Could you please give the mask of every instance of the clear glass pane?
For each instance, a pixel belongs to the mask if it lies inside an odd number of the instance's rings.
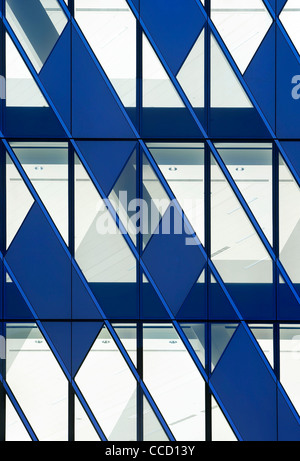
[[[169,440],[155,413],[149,404],[147,399],[144,396],[143,401],[143,441],[167,441]]]
[[[125,441],[123,440],[131,441],[136,440],[136,382],[128,366],[107,329],[103,327],[77,374],[75,379],[93,413],[97,419],[108,440]]]
[[[205,440],[205,383],[184,345],[174,329],[171,325],[166,324],[162,325],[144,325],[144,353],[143,357],[144,363],[144,381],[162,414],[166,422],[177,440]]]
[[[215,146],[234,180],[244,197],[248,205],[271,244],[272,244],[272,144],[254,143],[217,143]]]
[[[20,418],[8,397],[6,395],[5,404],[5,419],[6,417],[5,426],[5,441],[17,442],[22,441],[32,441]]]
[[[63,441],[68,439],[68,382],[45,340],[35,324],[12,324],[7,324],[6,335],[6,345],[7,351],[6,358],[6,379],[19,404],[40,441]]]
[[[300,324],[296,324],[292,325],[280,325],[280,380],[295,407],[298,412],[300,412],[300,375],[299,371],[300,367]]]
[[[11,146],[35,189],[43,202],[46,208],[66,243],[68,243],[68,144],[64,142],[12,142]]]
[[[173,85],[160,61],[151,45],[145,35],[143,35],[143,107],[148,108],[172,108],[184,107],[184,105]]]
[[[34,200],[15,166],[8,155],[6,155],[6,231],[7,249],[24,220],[34,201]]]
[[[241,2],[240,0],[211,0],[211,17],[217,28],[225,44],[234,58],[242,73],[244,72],[262,41],[272,22],[272,19],[267,10],[262,0],[245,0]]]
[[[5,45],[6,49],[5,53],[6,67],[6,107],[49,107],[39,88],[15,46],[7,33],[5,34]]]
[[[234,72],[214,37],[211,34],[211,108],[251,108],[252,105]]]
[[[289,35],[292,41],[298,52],[300,52],[300,38],[299,31],[300,13],[300,9],[299,0],[288,0],[285,5],[279,17],[281,21]]]
[[[75,17],[88,42],[123,103],[125,107],[136,107],[136,21],[134,16],[125,0],[75,0]]]
[[[85,411],[77,397],[75,395],[75,441],[101,441],[96,431],[88,417]]]
[[[225,283],[272,283],[272,262],[265,248],[226,179],[218,166],[212,158],[211,177],[211,256],[214,263]]]
[[[211,405],[212,411],[212,441],[238,441],[228,422],[222,412],[219,406],[212,396],[212,407]]]
[[[300,209],[299,205],[300,201],[300,189],[281,156],[280,155],[279,174],[279,237],[280,259],[293,283],[298,284],[300,283]]]
[[[103,200],[96,189],[83,166],[77,157],[75,167],[75,257],[88,282],[106,282],[110,283],[115,282],[136,282],[136,261],[123,237],[115,223]]]
[[[194,230],[203,244],[204,241],[204,145],[201,143],[148,143],[147,146],[178,201]]]
[[[39,72],[53,48],[65,26],[68,21],[57,0],[43,0],[32,2],[27,2],[26,8],[22,2],[15,0],[6,0],[6,17],[21,44],[38,73]]]
[[[273,326],[271,325],[264,325],[259,324],[255,325],[249,325],[250,328],[258,343],[262,350],[272,367],[273,367],[274,363],[273,354],[274,347],[273,342]]]

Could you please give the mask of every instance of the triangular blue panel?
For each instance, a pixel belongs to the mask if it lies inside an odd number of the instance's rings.
[[[142,288],[142,300],[141,304],[142,308],[142,313],[141,317],[144,319],[164,319],[169,320],[170,318],[158,295],[155,290],[151,283],[147,282],[148,281],[143,281]]]
[[[99,333],[103,325],[103,322],[99,322],[72,322],[72,376],[74,377],[88,352]]]
[[[272,128],[275,129],[275,25],[273,24],[267,34],[248,67],[244,75],[245,80],[249,87],[258,104],[264,113]]]
[[[89,53],[74,27],[72,30],[72,132],[74,137],[115,138],[133,138],[134,134],[122,111]]]
[[[71,48],[71,27],[69,23],[64,30],[43,67],[40,73],[41,80],[46,89],[46,90],[62,118],[69,130],[70,129],[71,117]]]
[[[292,95],[293,85],[291,81],[294,75],[300,75],[300,65],[296,57],[286,41],[280,30],[277,27],[277,112],[277,138],[299,138],[299,129],[300,107],[299,99],[294,99]]]
[[[277,299],[277,316],[279,320],[299,320],[300,312],[300,305],[297,301],[294,295],[289,287],[287,283],[278,283],[277,294],[278,292]],[[300,288],[299,284],[295,284],[295,288],[300,292]]]
[[[71,263],[53,230],[40,209],[38,204],[35,203],[30,210],[22,225],[14,239],[6,255],[7,261],[26,296],[40,319],[68,319],[71,315],[71,305],[70,301],[71,287]],[[30,266],[30,271],[28,268],[28,263]]]
[[[300,427],[299,423],[293,414],[284,398],[280,392],[278,392],[278,441],[300,441]]]
[[[76,271],[72,266],[72,319],[82,319],[80,320],[89,319],[99,320],[102,318],[94,302]]]
[[[71,375],[71,322],[41,322],[46,331],[52,343],[67,369]]]
[[[184,221],[179,211],[175,207],[170,206],[164,215],[161,221],[161,229],[152,236],[146,247],[142,258],[148,269],[153,279],[174,315],[177,314],[182,304],[204,267],[205,261],[204,257],[200,249],[197,245],[192,245],[192,239],[183,232],[178,234],[178,229],[172,228],[172,223],[179,227],[183,227]]]
[[[188,295],[176,316],[177,320],[191,319],[200,320],[207,319],[207,307],[206,303],[207,295],[206,297],[207,285],[204,283],[200,283],[196,282],[190,291]]]
[[[244,441],[275,441],[277,437],[276,410],[276,384],[251,340],[244,327],[240,325],[232,337],[228,345],[213,372],[211,378],[211,382],[224,406]]]
[[[106,195],[109,195],[110,191],[125,165],[135,146],[135,142],[127,141],[80,141],[77,143],[80,150],[96,178],[99,184],[103,189]]]
[[[268,0],[268,1],[274,12],[275,14],[276,6],[276,1],[278,0]]]
[[[287,2],[287,0],[277,0],[277,14],[279,15],[281,11]]]
[[[300,142],[292,141],[290,142],[281,142],[281,144],[287,156],[298,175],[300,178]]]
[[[204,26],[205,20],[199,7],[194,0],[178,0],[174,2],[174,0],[140,0],[140,14],[155,43],[171,69],[174,75],[176,75]]]

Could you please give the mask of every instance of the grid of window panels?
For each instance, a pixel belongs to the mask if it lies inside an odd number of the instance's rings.
[[[297,0],[88,0],[10,0],[1,0],[0,98],[0,278],[0,440],[79,441],[207,441],[300,440],[300,188],[300,54],[299,32],[300,6]]]

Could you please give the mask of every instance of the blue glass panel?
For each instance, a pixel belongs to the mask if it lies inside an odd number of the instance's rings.
[[[241,324],[236,331],[222,356],[212,374],[211,381],[225,407],[242,437],[246,441],[257,441],[261,440],[268,441],[276,440],[277,436],[276,411],[276,385],[250,338]]]
[[[299,127],[300,107],[299,100],[293,98],[292,93],[293,87],[296,85],[292,85],[292,76],[300,74],[300,65],[280,30],[277,27],[277,95],[277,114],[276,118],[277,124],[277,137],[282,138],[299,138]]]
[[[169,316],[159,297],[156,292],[151,283],[150,284],[146,278],[144,278],[142,286],[142,293],[141,308],[142,312],[141,317],[143,319],[162,319],[169,320]]]
[[[134,138],[133,133],[125,117],[113,96],[105,81],[89,53],[78,34],[73,27],[72,32],[72,129],[74,137],[107,137]]]
[[[87,354],[100,331],[103,325],[103,322],[72,322],[72,376],[74,377]]]
[[[71,304],[70,300],[71,288],[71,264],[57,237],[37,204],[34,204],[23,223],[9,249],[6,255],[6,259],[26,296],[29,300],[38,316],[42,319],[57,318],[55,319],[70,318],[71,312]],[[30,270],[28,270],[28,264],[30,264]]]
[[[203,275],[203,280],[198,280],[193,286],[183,304],[177,313],[176,318],[181,320],[186,319],[196,319],[201,320],[207,318],[207,310],[206,299],[207,287],[204,281],[204,271],[200,277],[201,279]]]
[[[9,278],[6,273],[5,296],[5,307],[4,314],[6,318],[15,319],[27,319],[32,320],[33,316],[29,308],[14,282]]]
[[[80,150],[100,185],[103,189],[106,195],[108,195],[134,149],[135,145],[135,142],[119,141],[79,141],[78,144]]]
[[[267,34],[248,67],[244,75],[245,80],[257,102],[264,113],[273,130],[275,129],[275,97],[274,99],[275,91],[275,25],[273,24]]]
[[[178,0],[175,2],[172,0],[150,0],[140,0],[140,9],[141,17],[158,47],[162,53],[173,73],[176,75],[203,27],[205,20],[200,9],[194,0]]]
[[[70,112],[71,108],[71,57],[70,53],[71,37],[71,27],[68,23],[59,39],[43,67],[40,72],[40,78],[45,87],[47,92],[54,104],[66,125],[70,130],[71,114]]]
[[[283,8],[284,6],[287,2],[287,0],[277,0],[277,12],[278,16],[279,14]]]
[[[147,245],[142,258],[155,282],[175,316],[194,283],[198,278],[205,264],[205,260],[201,251],[198,246],[190,244],[193,239],[184,233],[176,233],[176,225],[183,226],[183,219],[176,207],[170,206],[164,215],[161,222],[162,233],[158,233],[154,234]],[[164,233],[168,228],[169,233]],[[171,211],[173,208],[173,219]],[[170,229],[167,227],[171,224]]]

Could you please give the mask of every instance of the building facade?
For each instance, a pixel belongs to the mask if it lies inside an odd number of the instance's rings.
[[[1,0],[1,46],[0,257],[1,261],[0,378],[0,440],[203,441],[300,440],[300,76],[300,0]]]

